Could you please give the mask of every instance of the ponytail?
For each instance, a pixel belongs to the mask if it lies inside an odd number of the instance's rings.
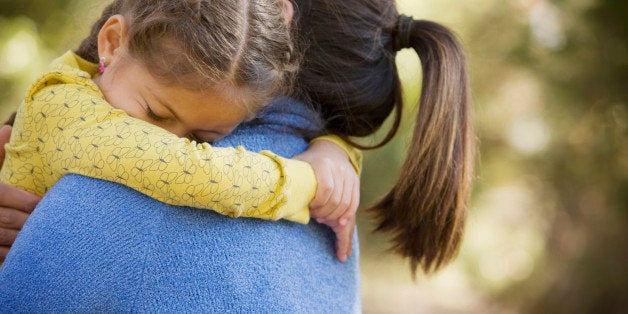
[[[461,44],[452,32],[439,24],[427,21],[417,21],[402,15],[393,31],[393,44],[395,50],[408,47],[414,49],[421,60],[423,77],[417,118],[407,157],[401,169],[401,174],[390,191],[368,210],[374,213],[377,225],[376,230],[392,234],[393,251],[409,259],[413,275],[420,266],[425,273],[436,271],[454,258],[459,250],[463,233],[471,182],[474,154],[474,142],[470,99],[465,54]],[[398,107],[402,103],[400,88],[397,88],[396,96]]]
[[[421,59],[423,76],[418,113],[411,143],[399,177],[390,191],[368,210],[375,218],[376,230],[391,235],[392,250],[409,259],[413,274],[420,268],[427,273],[435,271],[452,260],[459,250],[463,233],[474,159],[474,142],[469,85],[464,49],[452,31],[436,23],[416,20],[397,13],[395,2],[391,0],[296,0],[300,11],[301,47],[306,47],[297,83],[303,98],[321,112],[329,132],[346,137],[361,137],[373,134],[382,126],[387,117],[394,113],[392,126],[382,142],[369,148],[376,148],[388,142],[398,131],[403,105],[401,86],[395,61],[396,51],[405,48],[413,48]]]

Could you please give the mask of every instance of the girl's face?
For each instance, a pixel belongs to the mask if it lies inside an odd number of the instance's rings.
[[[154,77],[143,64],[129,54],[126,39],[126,20],[120,15],[113,15],[101,29],[98,36],[98,45],[99,55],[105,58],[107,66],[103,74],[94,79],[109,103],[114,107],[122,110],[131,116],[161,127],[181,137],[193,138],[205,142],[212,142],[223,137],[231,132],[237,125],[251,116],[251,111],[237,100],[248,99],[244,93],[238,94],[237,89],[228,87],[223,89],[197,90],[189,90],[179,86],[164,84]]]
[[[161,127],[181,137],[186,137],[205,142],[213,142],[227,135],[239,124],[251,116],[251,112],[244,106],[234,102],[235,95],[227,95],[224,91],[216,90],[207,90],[193,91],[181,87],[162,84],[137,60],[122,52],[118,53],[111,61],[102,75],[94,79],[110,104],[114,107],[122,110],[131,116]]]

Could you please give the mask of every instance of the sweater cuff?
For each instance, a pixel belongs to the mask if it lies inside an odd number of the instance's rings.
[[[318,137],[313,139],[310,143],[320,140],[323,140],[331,142],[335,144],[345,151],[345,152],[359,177],[361,175],[363,155],[360,150],[352,146],[345,141],[337,135],[329,134],[331,135],[326,135]]]
[[[281,198],[277,204],[277,208],[273,216],[273,220],[284,219],[304,224],[308,224],[310,218],[309,205],[314,198],[317,187],[317,181],[313,170],[308,163],[296,160],[282,158],[269,151],[263,151],[259,153],[265,155],[276,161],[282,173],[282,183],[280,188],[282,188]]]

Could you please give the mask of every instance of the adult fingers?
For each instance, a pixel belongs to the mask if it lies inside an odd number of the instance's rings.
[[[10,246],[14,243],[16,238],[19,231],[17,230],[10,229],[0,228],[0,246]]]
[[[0,263],[4,261],[11,247],[9,246],[0,246]]]
[[[0,206],[8,208],[12,208],[20,210],[26,213],[31,213],[41,199],[40,197],[4,183],[0,183]]]
[[[29,213],[16,209],[12,208],[0,207],[0,228],[7,229],[17,230],[21,230],[24,224],[29,217]]]

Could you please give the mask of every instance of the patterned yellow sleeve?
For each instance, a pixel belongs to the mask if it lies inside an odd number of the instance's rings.
[[[111,107],[100,93],[80,85],[58,84],[43,88],[20,108],[11,140],[7,147],[7,156],[5,166],[0,173],[1,180],[41,196],[65,174],[74,173],[121,183],[158,200],[171,204],[209,209],[234,217],[242,216],[276,220],[283,218],[302,223],[309,222],[309,204],[316,191],[316,180],[312,169],[307,163],[281,158],[267,151],[259,154],[246,151],[242,148],[220,148],[183,139],[161,128],[129,116],[125,112]]]
[[[361,175],[362,165],[362,160],[363,156],[360,150],[352,146],[345,141],[337,135],[325,135],[313,139],[311,142],[317,141],[319,140],[323,140],[331,142],[335,144],[345,151],[350,161],[359,177]]]

